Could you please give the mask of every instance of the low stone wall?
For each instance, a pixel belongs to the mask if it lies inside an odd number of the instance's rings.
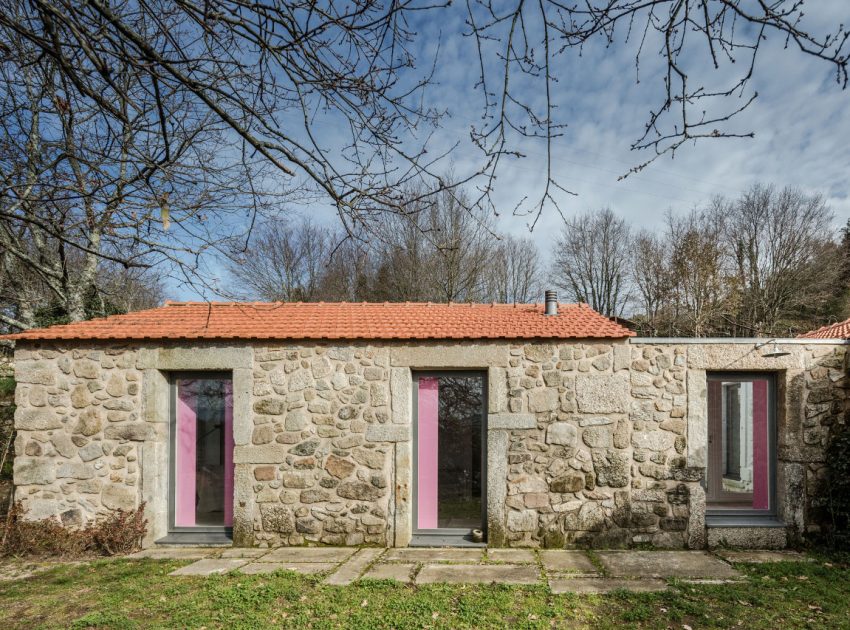
[[[564,547],[574,545],[623,546],[646,543],[662,547],[705,546],[706,540],[703,477],[706,464],[707,427],[706,375],[708,371],[770,371],[778,382],[778,514],[798,536],[816,530],[824,470],[824,447],[832,428],[847,422],[846,345],[785,343],[786,356],[768,359],[745,343],[674,343],[640,340],[631,342],[511,343],[200,345],[19,344],[16,354],[16,494],[34,518],[54,516],[75,527],[112,510],[147,503],[153,541],[168,530],[168,373],[174,370],[231,370],[234,376],[235,543],[241,545],[353,544],[407,545],[412,530],[412,373],[418,369],[478,369],[488,371],[488,536],[492,546]]]

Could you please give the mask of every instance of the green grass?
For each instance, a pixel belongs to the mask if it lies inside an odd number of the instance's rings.
[[[0,628],[252,628],[275,627],[310,628],[562,628],[736,628],[850,628],[850,567],[837,559],[822,558],[816,563],[781,563],[769,565],[738,565],[747,576],[743,583],[719,585],[694,585],[674,582],[670,592],[647,594],[614,593],[606,596],[552,595],[544,584],[530,587],[442,585],[415,587],[371,580],[346,587],[323,586],[320,577],[307,577],[285,572],[264,576],[223,575],[206,578],[176,578],[166,575],[182,562],[110,560],[80,565],[64,565],[22,581],[0,583]]]

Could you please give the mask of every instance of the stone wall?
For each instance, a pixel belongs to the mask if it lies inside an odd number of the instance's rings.
[[[241,464],[237,474],[250,475],[256,506],[253,512],[252,543],[262,545],[296,545],[308,542],[343,545],[388,545],[389,520],[388,513],[392,482],[393,446],[382,427],[390,422],[389,355],[387,350],[367,347],[306,347],[258,348],[254,357],[252,448],[273,451],[261,464]]]
[[[832,430],[847,423],[847,345],[780,343],[787,356],[766,359],[751,343],[677,343],[643,340],[630,342],[431,344],[324,344],[153,346],[78,344],[20,344],[16,352],[16,496],[35,518],[54,516],[75,527],[117,508],[130,508],[146,500],[153,541],[168,532],[168,372],[175,370],[232,370],[234,377],[235,498],[234,539],[238,545],[355,544],[406,545],[410,539],[412,475],[412,372],[418,369],[461,368],[488,371],[488,501],[490,542],[495,546],[563,547],[573,545],[622,546],[646,543],[664,547],[702,547],[706,542],[704,493],[700,484],[706,464],[707,426],[706,371],[771,371],[778,382],[778,514],[797,536],[816,530],[823,497],[824,447]]]
[[[139,452],[144,443],[166,438],[140,419],[140,373],[136,368],[136,350],[122,347],[105,349],[35,348],[17,350],[15,377],[17,381],[15,423],[17,431],[15,446],[14,479],[16,487],[16,499],[23,502],[31,518],[58,516],[66,526],[79,526],[111,510],[133,508],[138,504]]]
[[[597,344],[529,345],[513,348],[507,372],[510,410],[534,413],[536,428],[511,432],[508,459],[506,545],[558,547],[579,544],[618,546],[647,542],[666,547],[684,546],[690,487],[701,478],[698,471],[688,470],[683,455],[687,447],[684,417],[686,408],[685,359],[680,350]]]

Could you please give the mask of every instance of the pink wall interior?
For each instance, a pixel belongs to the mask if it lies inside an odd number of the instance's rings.
[[[175,527],[191,527],[196,525],[196,494],[197,394],[193,385],[196,381],[187,379],[178,381],[176,441],[175,492]],[[224,476],[223,480],[224,504],[224,525],[230,527],[233,523],[233,506],[234,476],[233,453],[234,448],[233,433],[233,394],[232,381],[228,378],[224,383],[225,400],[224,413]]]
[[[197,396],[191,387],[181,387],[178,381],[176,442],[175,491],[175,526],[195,526],[196,474],[196,432],[197,428],[196,415]]]
[[[753,509],[765,510],[769,508],[769,472],[770,468],[769,455],[768,406],[768,382],[764,380],[753,380]]]
[[[419,529],[436,529],[438,525],[438,377],[419,377],[418,388],[417,479],[417,525]]]

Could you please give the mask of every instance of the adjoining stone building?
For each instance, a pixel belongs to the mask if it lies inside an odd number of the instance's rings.
[[[55,517],[70,527],[144,502],[150,527],[147,543],[229,540],[240,546],[323,544],[397,546],[459,543],[479,528],[490,546],[566,547],[571,545],[689,547],[722,544],[782,547],[816,530],[825,447],[831,428],[845,423],[847,404],[847,348],[845,340],[641,339],[584,305],[550,305],[551,315],[538,305],[171,303],[163,308],[15,334],[16,411],[15,492],[31,518]]]

